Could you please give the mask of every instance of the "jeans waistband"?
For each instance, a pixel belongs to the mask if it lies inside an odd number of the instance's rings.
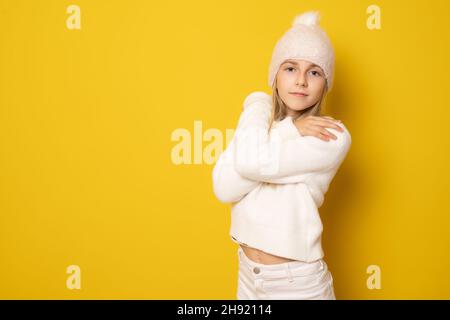
[[[239,245],[238,250],[239,262],[248,269],[252,274],[254,278],[276,279],[286,277],[291,278],[294,276],[306,276],[319,273],[320,272],[328,269],[324,260],[320,259],[312,262],[292,261],[276,264],[262,264],[249,259],[241,247]]]

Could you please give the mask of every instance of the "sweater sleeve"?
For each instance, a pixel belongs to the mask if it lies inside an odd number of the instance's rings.
[[[234,164],[234,136],[233,138],[228,146],[220,155],[214,166],[212,173],[213,187],[213,191],[217,199],[224,203],[229,203],[236,202],[243,198],[247,194],[261,184],[261,182],[244,178],[236,172]]]
[[[344,124],[339,125],[345,130],[341,132],[332,128],[326,128],[337,136],[337,140],[324,141],[312,136],[301,136],[292,121],[286,121],[278,128],[273,128],[269,136],[268,128],[272,105],[270,96],[263,92],[252,92],[244,101],[244,106],[235,132],[234,155],[234,164],[237,173],[243,177],[251,180],[275,183],[290,183],[303,182],[308,175],[333,169],[340,164],[347,153],[351,144],[351,137]]]

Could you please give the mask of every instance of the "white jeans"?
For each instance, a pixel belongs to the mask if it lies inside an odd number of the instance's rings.
[[[269,265],[257,263],[247,257],[241,247],[238,247],[239,267],[237,297],[238,300],[263,300],[270,299],[277,300],[281,299],[288,300],[307,300],[311,299],[318,300],[336,300],[334,292],[333,279],[327,265],[323,259],[308,263],[300,261],[295,261]]]

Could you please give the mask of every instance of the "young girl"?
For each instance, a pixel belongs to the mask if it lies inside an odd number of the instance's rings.
[[[327,36],[318,24],[319,12],[312,11],[296,16],[292,28],[285,33],[275,46],[269,70],[269,84],[272,88],[273,96],[260,91],[253,92],[246,97],[233,139],[218,159],[212,173],[214,194],[222,202],[232,204],[232,212],[230,233],[232,240],[239,244],[238,249],[239,265],[237,299],[335,299],[333,279],[325,261],[321,243],[322,225],[318,209],[322,204],[330,183],[344,159],[351,145],[351,137],[346,127],[339,121],[327,116],[320,116],[323,99],[332,86],[334,69],[334,50]]]

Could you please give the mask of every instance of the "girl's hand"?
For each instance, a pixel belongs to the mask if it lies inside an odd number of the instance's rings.
[[[325,129],[326,127],[333,128],[342,132],[344,131],[337,123],[342,122],[340,121],[328,116],[316,116],[310,115],[303,118],[300,118],[294,121],[293,122],[299,132],[303,136],[314,136],[328,142],[332,138],[336,141],[337,137],[329,131]]]

